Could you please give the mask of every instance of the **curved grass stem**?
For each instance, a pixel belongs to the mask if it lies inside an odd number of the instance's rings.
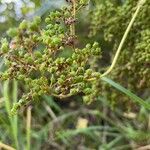
[[[111,65],[108,70],[101,75],[101,77],[103,77],[107,75],[112,71],[116,64],[120,53],[122,49],[122,47],[123,47],[129,33],[132,27],[135,20],[138,15],[138,13],[139,13],[141,8],[146,1],[147,0],[140,0],[137,6],[135,13],[134,13],[132,18],[124,34],[117,50],[115,56]]]

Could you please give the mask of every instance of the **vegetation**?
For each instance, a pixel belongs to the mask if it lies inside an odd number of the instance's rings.
[[[119,0],[114,1],[110,0],[101,1],[97,0],[66,0],[65,7],[51,11],[48,15],[46,11],[42,16],[37,16],[31,21],[23,19],[17,27],[7,27],[7,32],[1,39],[0,55],[2,64],[0,75],[1,85],[0,118],[0,148],[11,150],[18,149],[16,150],[24,149],[28,150],[35,149],[56,149],[60,150],[69,149],[87,149],[91,150],[95,149],[104,150],[115,149],[113,150],[149,149],[150,137],[150,112],[150,93],[150,69],[149,65],[150,59],[150,30],[149,26],[150,18],[150,3],[146,0],[127,0],[123,1]],[[35,0],[34,4],[40,6]],[[23,10],[28,10],[26,6]],[[19,22],[14,21],[14,25]]]

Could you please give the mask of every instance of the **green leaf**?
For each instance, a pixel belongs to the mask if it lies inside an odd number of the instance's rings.
[[[137,103],[144,107],[144,108],[148,108],[146,109],[150,110],[150,103],[146,102],[142,99],[136,95],[134,94],[130,91],[123,87],[119,84],[110,79],[106,77],[102,77],[101,79],[109,84],[114,87],[118,90],[130,97],[132,101]]]

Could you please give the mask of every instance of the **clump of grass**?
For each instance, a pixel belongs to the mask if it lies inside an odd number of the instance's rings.
[[[18,136],[18,117],[17,115],[12,117],[11,116],[11,107],[12,103],[16,103],[17,101],[17,81],[13,80],[13,84],[12,87],[13,89],[12,94],[12,98],[10,98],[10,94],[8,93],[10,93],[9,89],[10,85],[9,87],[9,81],[5,81],[4,83],[4,87],[3,91],[4,97],[5,106],[8,116],[10,125],[10,129],[9,129],[12,134],[11,136],[13,137],[14,144],[17,149],[19,149]],[[14,101],[9,101],[12,100]]]

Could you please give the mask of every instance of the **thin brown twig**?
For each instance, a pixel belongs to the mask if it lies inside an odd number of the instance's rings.
[[[150,150],[150,145],[145,145],[147,146],[143,146],[136,149],[138,150]]]
[[[2,148],[6,150],[16,150],[16,149],[12,147],[1,142],[0,143],[0,148]]]
[[[57,118],[55,114],[51,108],[52,107],[48,106],[44,101],[44,106],[48,113],[54,121],[55,120],[57,119]]]

